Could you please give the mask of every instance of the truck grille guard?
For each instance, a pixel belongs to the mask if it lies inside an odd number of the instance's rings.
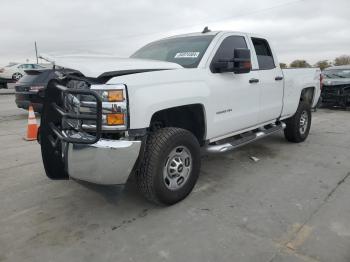
[[[42,120],[46,133],[48,139],[54,148],[56,148],[60,141],[68,143],[81,144],[94,144],[100,140],[102,132],[102,99],[96,92],[87,89],[69,88],[67,86],[56,81],[52,81],[49,85],[46,91],[44,103],[44,110]],[[96,128],[92,131],[87,132],[81,127],[84,121],[94,122]],[[88,108],[81,105],[79,99],[82,97],[87,98],[91,101],[92,98],[95,102],[90,104]],[[85,109],[85,112],[81,112],[81,109]]]

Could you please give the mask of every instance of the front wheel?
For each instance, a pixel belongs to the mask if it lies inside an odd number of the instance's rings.
[[[305,141],[309,134],[310,129],[311,125],[312,116],[311,113],[311,108],[309,104],[303,101],[302,100],[299,104],[298,108],[294,116],[288,119],[287,118],[286,125],[287,125],[285,130],[284,131],[285,137],[288,141],[296,143],[299,143]]]
[[[136,176],[137,183],[140,191],[148,200],[158,204],[172,205],[184,199],[192,190],[197,180],[200,170],[200,149],[198,141],[192,133],[186,130],[179,128],[164,128],[158,130],[147,139],[147,144],[143,158]]]

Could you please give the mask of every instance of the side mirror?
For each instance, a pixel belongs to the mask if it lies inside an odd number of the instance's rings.
[[[249,49],[237,48],[238,49],[234,49],[234,70],[233,72],[237,74],[245,73],[249,73],[251,70],[252,65],[251,64],[251,54]]]
[[[249,73],[251,70],[251,58],[250,49],[237,48],[235,49],[234,50],[234,54],[232,59],[221,59],[215,62],[213,62],[212,67],[212,71],[216,73],[231,72],[236,73],[234,74]]]

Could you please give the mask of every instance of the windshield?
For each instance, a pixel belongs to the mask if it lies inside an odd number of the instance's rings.
[[[53,70],[40,70],[38,71],[34,70],[32,71],[28,71],[27,74],[22,77],[19,81],[19,83],[34,84],[39,85],[43,85],[47,84],[48,81],[54,72]]]
[[[350,69],[329,69],[324,71],[323,74],[325,78],[332,78],[330,79],[339,78],[350,78]]]
[[[197,67],[201,60],[209,45],[214,37],[214,35],[207,35],[205,36],[183,37],[162,40],[153,42],[143,47],[133,54],[130,58],[148,59],[164,61],[176,63],[186,68],[193,68]]]

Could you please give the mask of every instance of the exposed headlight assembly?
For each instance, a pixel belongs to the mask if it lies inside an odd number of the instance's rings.
[[[129,118],[128,117],[128,108],[127,89],[125,85],[121,84],[105,84],[103,85],[91,85],[89,90],[96,92],[100,97],[102,101],[102,132],[115,132],[127,130]],[[75,114],[94,115],[96,114],[96,99],[90,95],[74,95],[70,94],[65,96],[64,103],[66,109],[70,112]],[[87,119],[83,120],[77,120],[71,119],[64,122],[76,130],[81,129],[87,131],[92,131],[96,130],[96,121]]]
[[[128,126],[128,108],[127,93],[126,86],[122,84],[107,84],[103,85],[92,85],[90,89],[98,93],[102,99],[102,130],[105,131],[122,130],[126,130]]]

